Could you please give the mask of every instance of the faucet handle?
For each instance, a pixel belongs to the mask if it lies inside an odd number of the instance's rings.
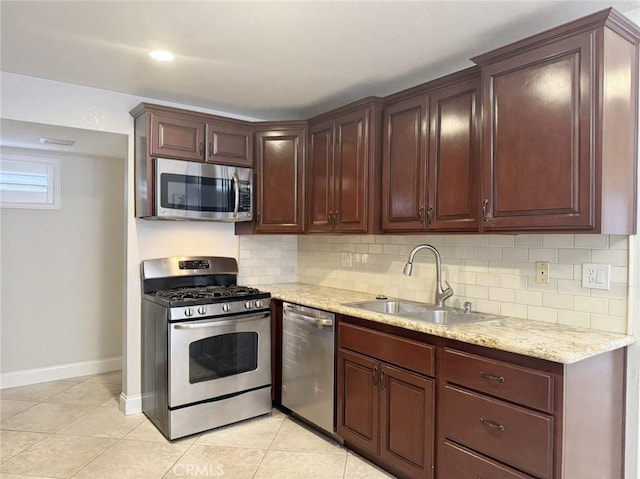
[[[452,288],[449,283],[445,280],[443,280],[443,282],[446,286],[446,287],[443,292],[446,298],[450,297],[453,295],[453,291]]]

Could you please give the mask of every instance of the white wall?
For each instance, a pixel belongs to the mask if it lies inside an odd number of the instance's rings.
[[[2,258],[1,323],[1,368],[3,388],[39,380],[49,380],[61,371],[63,365],[78,372],[78,362],[96,369],[116,367],[122,353],[122,336],[124,232],[122,218],[124,203],[124,159],[79,157],[5,148],[2,153],[12,152],[31,157],[54,157],[60,159],[61,187],[61,210],[3,209],[1,213],[1,243],[0,254]]]
[[[128,413],[138,412],[141,406],[140,397],[141,384],[140,357],[140,261],[145,258],[190,254],[237,256],[237,242],[232,224],[183,222],[157,222],[134,219],[133,149],[134,141],[133,119],[128,112],[142,101],[178,107],[237,118],[248,119],[241,116],[180,105],[103,90],[51,81],[6,72],[2,72],[0,77],[2,102],[0,114],[2,118],[125,134],[129,137],[129,149],[126,161],[126,198],[124,208],[125,251],[124,264],[125,303],[122,315],[123,327],[123,393],[120,406]]]

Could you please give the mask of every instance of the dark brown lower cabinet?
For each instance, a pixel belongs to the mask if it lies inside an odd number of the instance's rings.
[[[432,478],[434,461],[434,432],[435,386],[434,380],[388,363],[341,347],[338,351],[337,362],[337,431],[347,445],[400,477],[415,478]],[[394,343],[391,336],[380,334],[382,342],[389,338],[388,346],[397,348],[400,343]],[[391,351],[383,348],[380,352],[382,356]],[[396,351],[390,355],[401,353]]]

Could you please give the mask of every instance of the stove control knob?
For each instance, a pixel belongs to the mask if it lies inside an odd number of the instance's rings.
[[[244,304],[245,309],[250,309],[252,308],[252,304],[251,301],[246,301]]]
[[[206,312],[206,308],[204,306],[200,306],[199,308],[198,306],[198,312],[200,315],[204,315]]]
[[[185,316],[190,317],[193,315],[193,311],[190,307],[186,307],[184,312]]]
[[[222,305],[222,309],[224,312],[228,312],[230,309],[230,308],[229,304],[226,303]]]
[[[263,307],[263,303],[262,300],[256,300],[255,302],[255,306],[256,308],[260,308]]]

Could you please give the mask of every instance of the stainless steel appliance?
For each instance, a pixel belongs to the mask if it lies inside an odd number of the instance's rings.
[[[270,294],[256,289],[236,285],[237,264],[234,258],[212,257],[175,257],[142,261],[143,302],[142,307],[142,403],[143,411],[162,433],[170,440],[271,412],[271,347]]]
[[[177,160],[156,157],[154,161],[155,175],[155,213],[147,216],[157,219],[213,220],[234,222],[243,221],[251,221],[253,217],[253,169],[216,164]]]
[[[335,399],[334,385],[335,315],[331,313],[285,302],[283,308],[282,394],[281,403],[302,418],[332,434],[335,432],[334,408]]]

